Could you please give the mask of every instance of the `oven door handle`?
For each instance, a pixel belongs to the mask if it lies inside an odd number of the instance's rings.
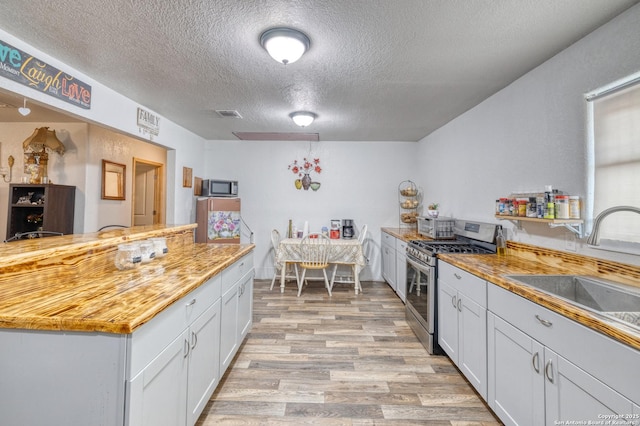
[[[423,273],[428,274],[430,271],[430,267],[427,265],[421,264],[407,257],[406,259],[407,263],[417,270]]]

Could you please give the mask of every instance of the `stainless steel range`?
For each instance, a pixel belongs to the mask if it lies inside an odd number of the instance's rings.
[[[430,354],[436,354],[443,353],[437,342],[437,255],[442,253],[479,254],[496,254],[495,238],[498,225],[493,224],[460,220],[455,220],[454,232],[455,240],[440,241],[436,240],[413,240],[408,243],[406,255],[406,319],[414,332]]]

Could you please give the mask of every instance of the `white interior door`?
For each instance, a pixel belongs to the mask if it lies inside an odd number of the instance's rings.
[[[143,225],[151,225],[157,223],[157,211],[155,210],[156,200],[155,201],[156,191],[157,168],[153,166],[144,164],[137,164],[135,171],[135,179],[134,183],[135,187],[134,212],[134,226]]]

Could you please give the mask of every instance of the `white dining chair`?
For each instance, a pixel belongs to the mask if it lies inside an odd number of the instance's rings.
[[[278,250],[281,238],[279,231],[277,229],[273,229],[271,233],[271,241],[273,249],[274,255],[274,262],[275,270],[273,278],[271,283],[270,290],[272,290],[276,281],[281,278],[281,274],[284,273],[285,275],[285,280],[291,280],[295,279],[297,284],[299,280],[299,273],[298,268],[296,263],[287,263],[286,269],[282,272],[282,267],[277,261],[277,250]],[[292,274],[295,272],[295,275]]]
[[[314,233],[306,236],[302,239],[300,248],[301,254],[301,261],[299,265],[302,269],[302,273],[298,281],[298,297],[300,296],[305,280],[306,275],[308,270],[322,270],[324,276],[325,286],[331,297],[331,289],[330,282],[328,278],[326,270],[330,264],[328,263],[331,247],[331,241],[328,236],[322,234]]]
[[[338,281],[335,280],[337,271],[339,264],[334,264],[330,286],[331,290],[333,290],[333,287],[336,282],[341,283],[349,284],[353,283],[355,287],[358,281],[356,281],[357,267],[355,264],[351,266],[351,275],[341,279]],[[358,234],[358,241],[363,248],[364,253],[364,244],[368,228],[367,224],[363,225]],[[354,286],[354,290],[362,292],[361,284],[356,290]]]

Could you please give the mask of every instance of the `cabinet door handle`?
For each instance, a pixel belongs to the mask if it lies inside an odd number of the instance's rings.
[[[533,367],[536,372],[536,373],[540,373],[539,358],[539,352],[537,352],[533,355],[532,360]]]
[[[455,310],[457,308],[456,301],[456,295],[453,295],[452,298],[452,304]]]
[[[190,349],[190,347],[188,339],[185,338],[184,343],[183,353],[183,357],[185,358],[189,355]]]
[[[459,281],[462,277],[457,273],[452,274],[454,275],[454,277],[458,279]]]
[[[458,298],[457,304],[457,308],[459,312],[462,312],[461,305],[461,298]]]
[[[554,383],[553,370],[552,360],[549,360],[546,365],[545,370],[545,374],[550,383]]]
[[[193,331],[192,330],[191,337],[191,350],[195,349],[195,348],[197,344],[197,334]]]
[[[188,306],[186,307],[194,305],[196,303],[196,299],[195,298],[193,299],[188,303],[184,306]]]
[[[536,314],[535,317],[540,323],[546,327],[550,327],[552,326],[552,322],[549,321],[539,317],[540,316]]]

